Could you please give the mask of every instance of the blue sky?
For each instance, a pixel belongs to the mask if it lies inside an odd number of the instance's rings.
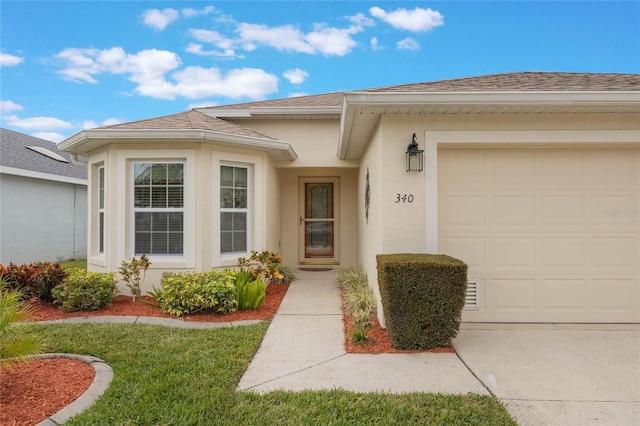
[[[1,1],[0,6],[0,75],[1,127],[58,142],[82,129],[176,113],[200,106],[243,102],[516,71],[640,73],[640,2],[478,1],[179,1],[167,2],[145,1]]]

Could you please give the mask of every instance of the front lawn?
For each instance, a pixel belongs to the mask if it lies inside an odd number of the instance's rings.
[[[315,425],[365,425],[470,424],[516,425],[503,406],[496,398],[476,395],[447,395],[414,393],[402,395],[356,393],[338,390],[329,391],[275,392],[264,395],[234,391],[267,329],[267,323],[257,325],[213,330],[187,330],[144,325],[105,324],[61,325],[39,325],[33,326],[47,337],[47,351],[83,354],[101,358],[113,367],[115,376],[104,396],[93,406],[67,423],[71,425]]]

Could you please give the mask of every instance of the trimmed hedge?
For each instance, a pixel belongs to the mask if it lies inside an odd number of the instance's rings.
[[[65,282],[55,287],[52,291],[54,302],[61,305],[60,309],[66,312],[87,311],[91,311],[98,310],[111,303],[118,292],[117,287],[117,281],[112,273],[102,273],[90,272],[78,269],[71,272]]]
[[[378,279],[385,318],[388,331],[392,344],[399,349],[425,349],[451,346],[452,340],[458,333],[462,308],[464,307],[467,281],[467,266],[464,262],[446,255],[416,254],[377,255]]]

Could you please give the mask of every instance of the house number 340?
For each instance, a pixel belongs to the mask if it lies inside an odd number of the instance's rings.
[[[396,193],[395,203],[411,203],[415,200],[413,194],[404,194]]]

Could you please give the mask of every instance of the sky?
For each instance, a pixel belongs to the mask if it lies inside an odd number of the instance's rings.
[[[634,1],[432,1],[24,1],[0,1],[0,127],[58,142],[84,129],[178,113],[197,107],[221,105],[500,73],[526,71],[640,73],[640,2]]]

